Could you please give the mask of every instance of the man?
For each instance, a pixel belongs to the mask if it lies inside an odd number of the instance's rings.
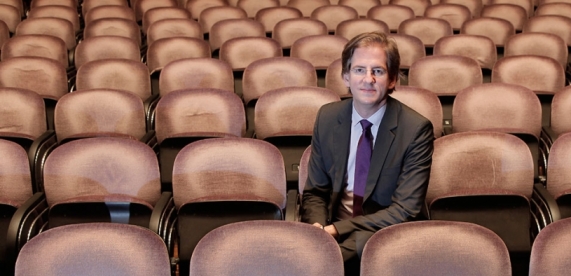
[[[359,257],[368,238],[377,231],[385,227],[407,221],[417,217],[423,205],[428,183],[433,149],[433,128],[430,121],[388,95],[394,90],[399,73],[400,59],[396,43],[381,33],[364,33],[347,42],[342,54],[342,77],[354,98],[322,106],[317,116],[312,141],[312,151],[308,167],[308,176],[302,200],[302,220],[326,231],[338,240],[345,263],[346,275],[358,274],[360,263]]]

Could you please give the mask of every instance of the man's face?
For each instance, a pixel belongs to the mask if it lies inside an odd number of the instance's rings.
[[[357,111],[363,116],[371,111],[375,111],[386,103],[388,95],[387,90],[395,87],[396,80],[389,80],[387,64],[387,58],[385,50],[379,45],[371,45],[371,46],[356,48],[351,59],[351,70],[343,75],[343,79],[345,84],[350,90],[353,96],[354,105]]]

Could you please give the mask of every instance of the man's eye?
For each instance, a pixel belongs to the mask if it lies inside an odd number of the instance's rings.
[[[385,72],[381,69],[374,69],[372,70],[374,75],[377,76],[382,76],[384,73]]]
[[[362,74],[366,72],[367,71],[363,68],[356,68],[354,69],[355,73]]]

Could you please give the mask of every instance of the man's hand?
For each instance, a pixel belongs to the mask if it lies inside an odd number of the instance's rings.
[[[333,225],[323,226],[319,223],[318,224],[317,222],[312,225],[314,226],[321,229],[325,231],[329,234],[336,239],[337,239],[339,235],[336,229]]]
[[[338,231],[337,230],[334,225],[329,225],[325,227],[324,226],[324,230],[332,236],[333,238],[338,239],[339,235]]]

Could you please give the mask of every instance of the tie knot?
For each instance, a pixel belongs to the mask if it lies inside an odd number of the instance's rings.
[[[372,124],[372,123],[365,119],[364,119],[360,121],[361,124],[364,131],[365,131],[370,128],[371,128]]]

